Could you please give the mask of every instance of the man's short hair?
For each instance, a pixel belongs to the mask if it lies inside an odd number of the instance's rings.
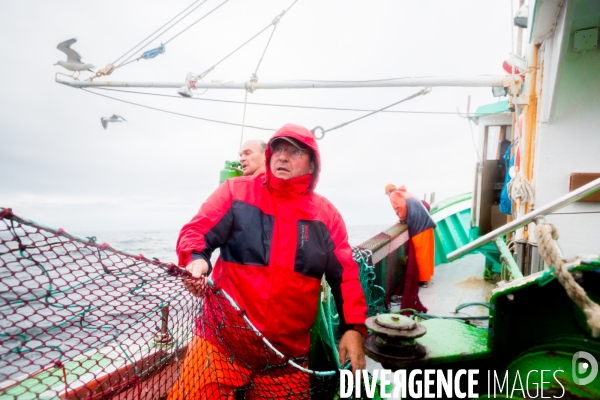
[[[260,152],[264,153],[265,152],[267,147],[267,143],[264,141],[260,140],[258,141],[260,145],[262,151]]]

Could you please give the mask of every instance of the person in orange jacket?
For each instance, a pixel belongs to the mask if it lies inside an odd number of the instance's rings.
[[[410,237],[415,250],[415,254],[419,271],[419,280],[422,287],[427,287],[430,280],[434,273],[434,229],[436,225],[432,219],[428,211],[420,200],[406,190],[405,185],[398,188],[392,184],[385,185],[385,193],[389,196],[392,206],[399,218],[399,222],[403,224],[407,224]]]

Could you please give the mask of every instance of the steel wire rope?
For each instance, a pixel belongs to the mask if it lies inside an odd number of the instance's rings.
[[[275,31],[282,17],[296,4],[298,0],[294,0],[294,2],[285,10],[277,16],[276,16],[272,22],[273,28],[273,29],[265,47],[265,48],[257,65],[254,74],[256,75],[268,48]]]
[[[288,8],[281,13],[268,25],[253,36],[233,51],[206,70],[199,75],[199,79],[201,79],[209,73],[218,65],[224,61],[254,39],[265,31],[272,25],[277,25],[279,19],[289,11],[298,0],[295,0]]]
[[[268,47],[270,43],[276,28],[278,24],[274,24],[273,29],[257,65],[253,74],[250,81],[257,81],[257,73]],[[244,129],[246,113],[247,99],[248,94],[249,90],[245,91],[244,101],[243,114],[239,148],[241,152],[243,141]]]
[[[588,212],[567,212],[559,213],[555,212],[549,215],[566,215],[585,214],[599,214],[600,212],[600,211],[590,211]]]
[[[471,141],[473,145],[474,150],[479,163],[481,163],[481,158],[479,155],[478,149],[476,144],[472,126],[472,117],[470,117],[468,112],[464,114],[459,113],[459,109],[457,106],[457,113],[460,117],[465,119],[469,125]],[[469,111],[470,107],[470,103],[471,97],[469,94],[467,102],[467,111]]]
[[[222,295],[227,301],[241,317],[244,321],[249,329],[257,335],[262,343],[280,359],[285,361],[285,363],[305,373],[317,376],[324,377],[336,375],[337,371],[317,371],[308,369],[301,366],[292,359],[287,357],[272,344],[254,325],[243,310],[236,302],[224,289],[217,287],[211,279],[207,279],[208,286],[206,290],[212,290],[216,296]],[[179,269],[178,274],[184,277],[189,277],[190,273],[182,267],[175,267]]]
[[[149,106],[136,103],[97,93],[86,89],[82,88],[83,91],[96,95],[111,99],[117,101],[133,105],[144,108],[166,113],[199,120],[235,126],[241,126],[241,124],[230,122],[211,119],[180,113]],[[251,125],[246,125],[246,127],[260,130],[273,131],[277,130],[272,128],[259,127]]]
[[[201,79],[214,69],[214,68],[236,52],[247,44],[265,31],[272,25],[270,23],[268,26],[264,28],[237,48],[226,56],[212,66],[200,74],[199,77]]]
[[[317,371],[308,369],[301,366],[292,359],[287,357],[281,352],[265,337],[262,334],[254,325],[250,320],[245,313],[241,313],[242,318],[250,329],[252,331],[259,336],[261,341],[280,359],[285,361],[285,363],[305,373],[322,377],[331,376],[335,375],[338,371]],[[215,290],[222,295],[237,312],[242,312],[242,310],[232,297],[224,290],[216,288],[210,279],[208,282],[210,286],[215,287]]]
[[[186,11],[197,3],[202,0],[197,0],[166,23],[145,38],[117,59],[112,63],[114,65],[120,60],[128,54],[133,51],[144,42],[152,36],[158,32]],[[206,0],[201,4],[195,8],[191,11],[186,16],[190,14],[190,13],[194,11],[208,0]],[[155,38],[151,40],[154,40],[161,36],[160,35]],[[173,25],[177,24],[181,19]],[[143,48],[147,46],[147,44],[142,47]],[[167,30],[165,32],[161,33],[162,36]],[[124,62],[128,60],[127,58]]]
[[[156,93],[134,91],[99,87],[92,87],[91,90],[101,90],[135,94],[154,96],[180,99],[218,102],[238,104],[244,104],[243,101],[217,99],[194,97],[190,98],[177,95],[171,95]],[[376,111],[371,109],[359,109],[349,108],[329,107],[311,106],[283,104],[252,102],[247,102],[248,105],[279,107],[322,110],[338,111],[367,112]],[[418,114],[431,114],[468,116],[477,114],[483,116],[497,114],[495,113],[463,113],[448,111],[414,111],[392,110],[383,110],[382,113]]]
[[[256,67],[251,79],[250,85],[258,79],[257,74],[260,66],[268,48],[281,17],[299,0],[295,0],[289,8],[276,16],[272,22],[273,28],[265,47]],[[244,129],[245,123],[246,112],[247,100],[248,92],[251,91],[251,87],[245,91],[242,124],[241,130],[240,141],[239,149],[241,150],[243,142]]]
[[[230,0],[225,0],[220,4],[216,7],[200,18],[194,22],[186,28],[165,42],[164,45],[166,45],[196,24],[211,14],[229,1]]]
[[[163,46],[167,44],[183,33],[202,20],[211,14],[222,6],[230,0],[226,0],[207,13],[183,30],[162,44]],[[134,60],[128,61],[134,55],[132,55],[129,57],[115,68],[116,69],[134,62],[142,58],[144,56],[140,56]],[[183,17],[173,25],[166,30],[160,35],[153,39],[153,41],[169,30],[179,22],[187,16],[187,15]],[[201,3],[198,7],[203,4],[205,3]],[[143,47],[145,47],[149,44],[147,44]]]
[[[248,93],[248,91],[245,91],[244,101],[243,114],[241,130],[240,138],[240,142],[239,149],[241,155],[241,151],[243,143],[244,130],[246,113],[246,105]]]
[[[467,117],[466,119],[469,125],[470,131],[471,140],[474,147],[474,150],[479,161],[480,164],[482,161],[478,150],[473,131],[472,122],[471,118]]]
[[[340,128],[357,121],[365,118],[379,112],[396,105],[407,101],[422,95],[428,94],[431,90],[431,88],[425,88],[420,91],[401,100],[380,109],[374,111],[367,114],[344,123],[338,125],[332,128],[326,130],[319,126],[312,129],[313,134],[317,140],[323,139],[326,133]],[[316,132],[319,128],[321,131],[321,135],[317,136]]]

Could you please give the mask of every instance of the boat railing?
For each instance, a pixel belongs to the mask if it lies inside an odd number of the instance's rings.
[[[395,251],[401,246],[408,241],[409,237],[408,232],[408,227],[404,224],[397,223],[360,244],[357,247],[364,250],[368,250],[372,252],[372,264],[376,264]]]
[[[506,261],[509,271],[515,279],[522,278],[523,276],[512,256],[504,240],[505,235],[510,233],[560,209],[593,193],[600,190],[600,178],[578,188],[566,195],[562,196],[547,204],[511,222],[448,254],[448,260],[453,261],[491,242],[495,243],[502,256]]]

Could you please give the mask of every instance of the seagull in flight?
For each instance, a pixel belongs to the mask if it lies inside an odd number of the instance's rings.
[[[101,120],[102,125],[105,131],[109,122],[123,122],[123,121],[127,122],[124,118],[116,114],[111,115],[113,116],[107,117],[102,117]]]
[[[57,45],[57,49],[63,52],[67,55],[67,61],[59,60],[55,65],[60,65],[66,69],[74,72],[73,75],[82,71],[88,70],[92,72],[91,68],[96,68],[91,64],[82,63],[80,54],[71,48],[71,44],[72,45],[77,42],[77,38],[73,38],[62,42]]]

